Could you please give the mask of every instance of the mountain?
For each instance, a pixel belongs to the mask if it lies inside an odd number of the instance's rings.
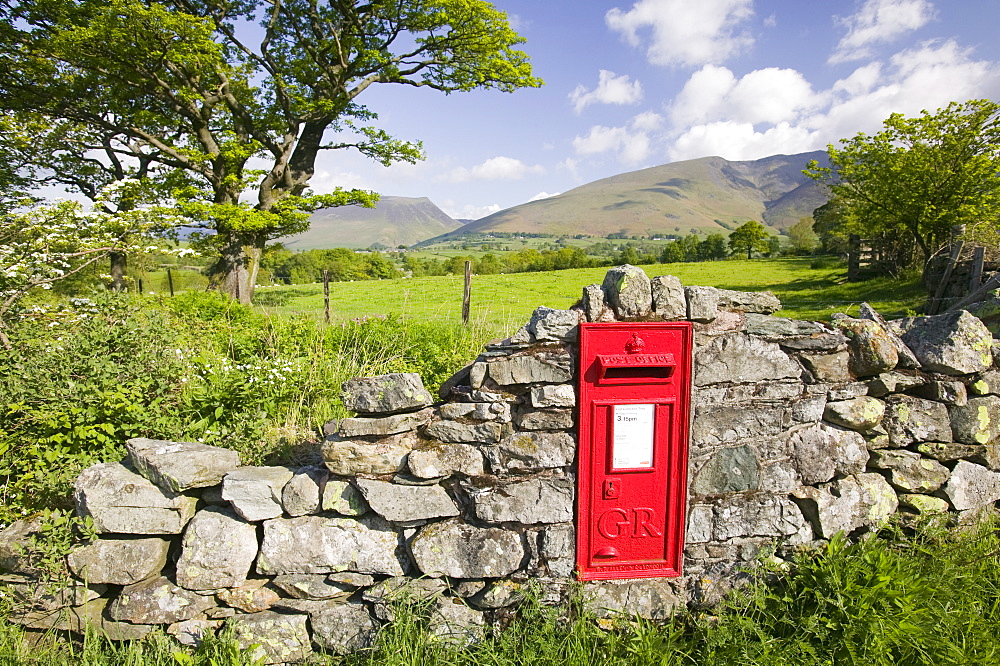
[[[294,250],[321,249],[339,247],[366,248],[377,242],[393,249],[401,245],[409,246],[432,237],[444,234],[460,227],[461,223],[451,218],[428,199],[390,196],[382,196],[374,208],[349,206],[320,209],[312,214],[310,227],[306,232],[278,239],[287,247]]]
[[[445,237],[451,237],[468,232],[487,233],[491,231],[563,234],[581,233],[602,236],[615,232],[637,235],[685,233],[692,229],[724,232],[750,219],[762,221],[776,230],[786,229],[826,202],[828,197],[824,188],[800,173],[812,158],[825,164],[826,152],[818,151],[794,155],[777,155],[753,161],[729,161],[717,156],[678,162],[621,174],[587,184],[556,196],[515,206],[470,223]]]

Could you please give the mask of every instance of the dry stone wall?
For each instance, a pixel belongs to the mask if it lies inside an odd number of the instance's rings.
[[[15,545],[38,527],[21,521],[0,535],[0,566],[14,572],[5,579],[28,604],[16,620],[30,627],[75,630],[92,623],[117,639],[141,638],[158,626],[189,644],[229,622],[245,645],[255,644],[267,663],[295,663],[315,650],[345,653],[370,645],[378,626],[392,620],[393,602],[431,599],[430,631],[445,639],[470,642],[517,604],[530,581],[551,604],[567,600],[575,563],[575,498],[577,333],[580,322],[687,320],[694,322],[695,340],[684,574],[678,578],[586,583],[587,604],[599,615],[623,612],[664,619],[680,606],[709,607],[743,578],[740,567],[760,556],[777,557],[840,532],[860,532],[894,515],[952,514],[962,521],[973,520],[1000,500],[1000,369],[994,369],[997,346],[982,322],[965,311],[888,322],[865,306],[858,318],[838,317],[831,325],[771,316],[781,305],[773,295],[684,286],[671,275],[650,279],[636,266],[609,270],[603,284],[585,287],[580,305],[568,311],[539,307],[528,324],[508,339],[494,343],[432,396],[413,373],[360,378],[344,384],[344,404],[358,415],[327,425],[321,465],[301,467],[247,467],[233,452],[193,443],[133,439],[123,462],[97,465],[79,475],[75,498],[79,514],[91,517],[101,538],[72,552],[66,563],[76,582],[65,593],[43,595]]]

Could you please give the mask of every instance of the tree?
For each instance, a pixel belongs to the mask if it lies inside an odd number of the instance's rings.
[[[267,240],[306,229],[311,209],[346,204],[374,205],[377,195],[368,191],[339,189],[319,196],[306,191],[320,151],[351,149],[386,165],[396,161],[415,161],[423,157],[421,144],[396,139],[370,124],[377,116],[355,100],[374,84],[399,84],[450,92],[489,88],[509,92],[521,87],[539,85],[524,53],[513,48],[524,40],[510,28],[505,14],[482,0],[183,0],[0,0],[0,46],[6,75],[0,85],[0,106],[16,115],[32,113],[120,138],[110,151],[127,164],[145,157],[171,171],[171,184],[184,213],[194,222],[218,233],[203,239],[220,253],[216,270],[222,290],[249,303],[261,254]],[[253,189],[252,203],[242,196]]]
[[[855,233],[871,238],[884,237],[886,247],[904,248],[910,243],[915,244],[926,261],[949,240],[951,227],[957,224],[984,224],[994,229],[1000,213],[1000,106],[990,100],[971,100],[964,103],[952,103],[934,113],[923,111],[915,119],[894,113],[884,122],[882,131],[870,136],[863,133],[840,141],[841,147],[828,146],[830,167],[822,167],[813,160],[803,173],[828,186],[841,207],[837,217],[843,233]]]
[[[789,243],[792,251],[797,254],[808,254],[814,251],[818,244],[818,237],[813,228],[814,219],[810,218],[802,218],[795,225],[791,226],[788,230]]]
[[[763,253],[770,251],[769,239],[770,235],[762,223],[751,220],[738,227],[729,235],[729,247],[732,254],[746,252],[747,259],[751,259],[754,251]]]
[[[701,258],[707,260],[716,260],[725,258],[727,254],[725,237],[720,233],[711,233],[701,243],[699,250]]]

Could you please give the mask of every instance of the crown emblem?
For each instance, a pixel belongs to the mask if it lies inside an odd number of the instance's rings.
[[[625,345],[625,351],[629,354],[635,354],[643,351],[646,345],[643,339],[639,337],[637,333],[633,333],[631,338]]]

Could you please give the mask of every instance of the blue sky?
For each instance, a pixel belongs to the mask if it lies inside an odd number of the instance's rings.
[[[370,188],[385,195],[426,196],[453,217],[475,218],[536,198],[553,195],[606,176],[674,161],[713,155],[739,160],[816,150],[861,131],[875,132],[890,113],[914,114],[973,98],[1000,99],[1000,1],[994,0],[634,0],[497,0],[494,4],[509,15],[512,24],[528,41],[523,47],[546,86],[507,94],[485,91],[449,95],[401,86],[371,87],[359,100],[380,115],[379,124],[399,138],[423,141],[428,159],[416,165],[396,165],[386,168],[341,150],[323,155],[311,186],[321,192],[335,186]]]

